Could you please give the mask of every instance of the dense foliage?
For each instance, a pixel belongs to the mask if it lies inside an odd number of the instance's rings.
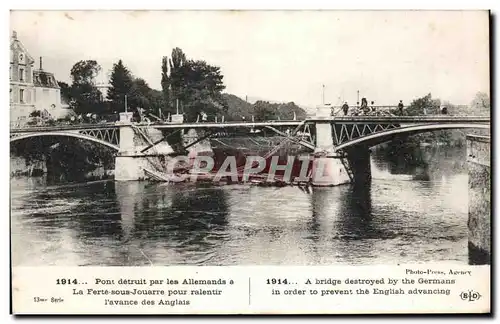
[[[184,114],[187,121],[195,121],[202,112],[211,116],[221,116],[227,112],[227,104],[223,97],[222,92],[225,88],[223,81],[223,76],[219,67],[211,65],[202,60],[196,60],[188,59],[184,53],[180,48],[174,48],[171,55],[171,59],[164,57],[162,63],[162,92],[170,111],[176,111],[180,107],[179,112]],[[168,59],[169,64],[166,63]]]
[[[11,156],[21,156],[25,158],[26,165],[36,164],[37,161],[44,161],[46,166],[48,175],[52,177],[63,177],[68,180],[76,180],[82,177],[88,172],[92,171],[98,167],[102,167],[105,169],[112,169],[114,166],[114,151],[106,146],[100,145],[83,140],[73,138],[45,136],[17,142],[11,144]]]
[[[102,113],[105,109],[101,93],[96,86],[95,79],[101,70],[101,66],[94,60],[83,60],[76,63],[72,68],[70,73],[72,81],[71,89],[65,89],[66,94],[64,95],[69,96],[71,107],[77,114],[92,113]]]
[[[107,94],[107,99],[112,102],[112,106],[114,111],[121,112],[125,111],[125,100],[127,100],[127,105],[136,108],[136,102],[132,96],[133,77],[130,71],[123,64],[122,60],[120,60],[112,66],[113,67],[110,78],[110,87]]]

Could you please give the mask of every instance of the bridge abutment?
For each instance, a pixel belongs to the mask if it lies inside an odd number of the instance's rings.
[[[350,183],[351,181],[350,177],[341,156],[334,152],[332,130],[330,122],[318,122],[316,125],[316,146],[315,155],[312,166],[312,186],[333,186]]]
[[[340,155],[333,153],[328,153],[321,156],[315,156],[313,161],[312,170],[313,177],[312,178],[312,186],[334,186],[351,183],[351,180],[348,173],[347,169],[341,161]]]
[[[115,159],[115,181],[128,181],[141,180],[145,179],[144,168],[148,166],[147,160],[144,157],[131,155],[128,156],[124,155],[117,155]]]
[[[469,178],[468,183],[468,201],[469,205],[468,226],[468,238],[469,264],[490,264],[491,254],[491,193],[490,188],[491,176],[490,153],[490,138],[483,136],[467,135],[467,158],[468,174]]]
[[[129,111],[124,113],[120,113],[120,120],[118,123],[120,127],[119,131],[120,135],[119,150],[115,159],[115,181],[139,180],[142,174],[143,177],[142,164],[143,162],[141,157],[137,155],[136,149],[134,141],[135,133],[132,127],[131,119],[133,114]]]
[[[146,141],[157,141],[163,137],[161,132],[153,129],[143,130],[134,129],[132,122],[131,123],[132,116],[131,112],[120,113],[120,120],[118,124],[120,128],[120,135],[119,150],[115,159],[115,181],[128,181],[141,180],[146,179],[145,170],[150,170],[154,172],[164,168],[160,158],[173,151],[171,147],[166,143],[158,143],[153,146]],[[142,151],[146,149],[146,153]]]

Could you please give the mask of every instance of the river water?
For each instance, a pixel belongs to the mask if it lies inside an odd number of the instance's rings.
[[[273,188],[239,185],[214,186],[195,184],[180,184],[170,185],[159,183],[102,181],[82,183],[49,183],[43,178],[11,178],[11,237],[13,265],[122,266],[165,265],[275,265],[384,264],[442,262],[467,264],[468,181],[465,151],[440,147],[422,150],[415,154],[402,154],[396,158],[388,158],[377,152],[372,155],[372,184],[364,189],[347,185],[330,188],[313,188],[311,194],[294,187]]]

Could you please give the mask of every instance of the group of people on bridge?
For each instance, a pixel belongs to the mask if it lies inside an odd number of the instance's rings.
[[[361,102],[361,106],[359,106],[359,102],[357,103],[358,105],[352,108],[349,107],[347,101],[343,104],[341,108],[344,116],[351,115],[351,116],[368,115],[376,116],[383,115],[388,115],[386,114],[395,115],[388,111],[377,110],[373,100],[369,106],[366,98],[362,98]],[[404,107],[402,100],[401,99],[397,107],[398,107],[398,111],[399,115],[403,115],[403,111]]]

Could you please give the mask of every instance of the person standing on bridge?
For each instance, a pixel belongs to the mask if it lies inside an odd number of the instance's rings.
[[[401,99],[398,105],[399,114],[402,116],[403,114],[403,110],[404,106],[402,102],[402,101]]]
[[[347,101],[343,104],[342,109],[342,110],[344,114],[344,116],[346,116],[348,112],[349,108]]]
[[[365,115],[369,113],[370,112],[370,108],[368,107],[368,103],[366,98],[362,98],[361,105],[361,109]]]

